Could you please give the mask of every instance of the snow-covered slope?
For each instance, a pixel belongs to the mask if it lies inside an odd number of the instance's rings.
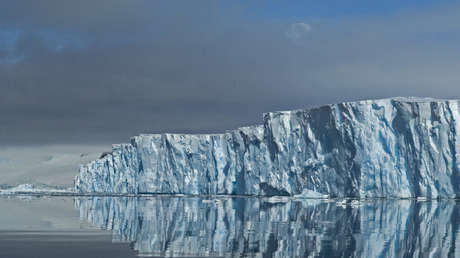
[[[242,128],[221,134],[205,135],[161,134],[146,134],[133,137],[130,144],[113,145],[113,152],[97,160],[81,166],[75,182],[77,192],[120,193],[171,193],[196,194],[281,195],[300,195],[306,197],[423,197],[431,198],[460,196],[459,145],[460,119],[459,100],[439,100],[423,98],[395,98],[393,99],[369,100],[327,105],[310,109],[265,113],[262,125]]]

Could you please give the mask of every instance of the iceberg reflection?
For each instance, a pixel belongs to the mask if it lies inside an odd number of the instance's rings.
[[[143,256],[213,256],[236,257],[443,257],[460,256],[456,241],[459,236],[459,205],[453,201],[419,202],[408,200],[378,200],[346,203],[331,201],[280,199],[240,198],[201,198],[162,196],[158,197],[81,197],[74,199],[80,211],[80,217],[99,227],[113,231],[113,241],[130,242],[133,249]]]

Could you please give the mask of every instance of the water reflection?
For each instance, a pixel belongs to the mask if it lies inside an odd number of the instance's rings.
[[[456,241],[459,236],[459,205],[453,201],[417,202],[408,200],[394,201],[376,200],[350,204],[344,204],[336,202],[262,199],[254,198],[222,198],[214,199],[167,197],[143,198],[125,197],[86,197],[76,199],[76,205],[80,210],[80,216],[95,225],[113,231],[113,241],[132,242],[131,246],[139,255],[172,256],[213,256],[236,257],[437,257],[460,256]]]

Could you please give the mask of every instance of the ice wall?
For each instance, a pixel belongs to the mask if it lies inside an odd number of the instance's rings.
[[[328,105],[310,109],[265,113],[263,119],[263,125],[239,128],[222,134],[202,135],[168,134],[145,134],[131,138],[131,144],[113,145],[113,152],[100,159],[81,166],[75,181],[76,191],[83,193],[167,193],[217,195],[223,194],[244,195],[300,195],[306,197],[420,197],[432,198],[460,196],[460,183],[459,160],[460,146],[457,134],[460,130],[459,101],[412,98],[394,98],[388,99],[359,101]]]

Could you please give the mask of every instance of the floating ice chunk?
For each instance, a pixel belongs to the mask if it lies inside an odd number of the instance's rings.
[[[302,110],[271,112],[264,114],[262,125],[245,127],[219,134],[201,135],[173,134],[144,134],[132,138],[130,144],[114,145],[112,152],[97,160],[81,166],[75,181],[75,190],[80,193],[146,193],[211,195],[293,196],[307,198],[333,198],[337,197],[370,198],[382,197],[401,198],[422,197],[430,199],[460,197],[460,112],[458,100],[439,100],[428,98],[407,98],[400,97],[391,99],[367,100],[328,105]]]

